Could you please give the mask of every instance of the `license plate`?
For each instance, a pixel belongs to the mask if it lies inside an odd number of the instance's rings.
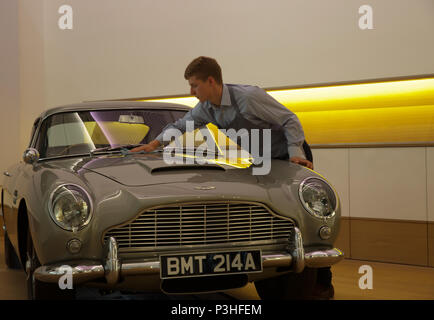
[[[258,272],[262,272],[262,259],[260,250],[251,250],[247,251],[234,251],[198,253],[190,254],[160,255],[160,275],[161,279],[204,276],[214,275],[247,273]]]

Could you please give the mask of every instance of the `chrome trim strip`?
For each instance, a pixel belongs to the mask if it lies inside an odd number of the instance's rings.
[[[127,255],[127,254],[144,253],[146,254],[153,253],[161,254],[169,251],[196,250],[200,250],[202,251],[208,249],[213,250],[222,248],[222,243],[215,243],[217,244],[197,245],[183,245],[182,247],[176,246],[168,246],[156,248],[152,247],[146,248],[133,248],[135,249],[127,248],[119,248],[119,253]],[[224,243],[225,248],[242,247],[247,248],[255,246],[265,247],[268,246],[275,246],[276,252],[280,247],[285,248],[287,241],[284,242],[280,240],[265,240],[267,241],[259,240],[255,240],[251,241],[247,241],[232,243]]]
[[[107,242],[106,250],[107,252],[107,256],[104,267],[106,280],[109,285],[114,285],[118,282],[121,269],[121,265],[118,256],[118,249],[116,240],[112,237],[110,237]]]
[[[293,257],[289,253],[287,254],[271,254],[262,256],[262,258],[263,268],[278,267],[289,267],[291,266],[293,261]]]
[[[105,273],[104,266],[93,261],[81,261],[79,262],[63,262],[65,263],[51,265],[38,267],[34,272],[34,277],[38,280],[43,282],[54,283],[58,282],[60,278],[65,274],[65,269],[62,267],[67,266],[71,268],[73,279],[73,284],[80,284],[85,282],[94,280],[100,278],[104,278]]]
[[[293,229],[295,230],[294,235],[294,244],[295,248],[292,253],[292,256],[294,260],[293,265],[293,269],[295,273],[301,273],[304,269],[305,265],[304,260],[304,250],[302,236],[301,231],[296,227]]]
[[[121,271],[121,275],[124,276],[140,275],[153,274],[160,274],[160,262],[158,261],[152,261],[148,262],[136,262],[126,263],[122,264]]]
[[[306,266],[312,268],[320,268],[326,266],[330,266],[339,262],[344,258],[344,253],[340,250],[336,248],[331,249],[323,251],[316,251],[310,252],[305,254],[305,258],[304,258]]]
[[[105,270],[103,265],[94,261],[66,262],[40,267],[35,270],[34,275],[37,280],[44,282],[55,283],[59,281],[59,278],[63,276],[65,272],[62,266],[67,266],[71,267],[72,271],[73,280],[75,284],[79,284],[90,281],[103,278],[110,279],[116,278],[112,273],[119,272],[118,277],[138,275],[158,275],[160,272],[160,262],[154,261],[125,262],[127,263],[118,264],[119,269]],[[344,256],[343,252],[336,248],[330,250],[309,252],[304,254],[304,258],[298,260],[298,262],[294,261],[294,257],[289,253],[270,253],[262,256],[263,268],[290,267],[293,263],[296,264],[296,269],[301,267],[300,260],[308,267],[314,268],[327,267],[342,260]],[[114,257],[114,251],[107,256]],[[111,283],[112,286],[117,283]]]

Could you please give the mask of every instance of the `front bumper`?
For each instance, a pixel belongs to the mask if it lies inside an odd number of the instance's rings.
[[[110,238],[106,247],[106,257],[104,264],[94,261],[74,261],[42,266],[38,267],[34,272],[34,278],[42,282],[53,283],[57,283],[61,277],[65,275],[66,269],[72,275],[74,284],[79,284],[105,278],[107,285],[114,286],[123,278],[136,275],[156,275],[160,274],[160,261],[129,262],[121,263],[118,257],[118,250],[115,238]],[[342,260],[344,256],[343,252],[336,248],[324,250],[305,252],[301,232],[295,227],[294,244],[294,249],[292,252],[273,254],[262,254],[262,261],[263,269],[280,267],[287,268],[291,268],[293,272],[299,273],[303,271],[305,267],[314,268],[328,267]]]

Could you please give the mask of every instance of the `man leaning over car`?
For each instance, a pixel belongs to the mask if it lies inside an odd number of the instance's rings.
[[[296,115],[269,95],[262,89],[256,86],[223,84],[221,69],[216,60],[211,58],[202,56],[193,60],[186,69],[184,76],[189,83],[191,94],[198,98],[199,103],[181,119],[165,127],[162,132],[156,139],[145,145],[132,149],[133,152],[144,151],[149,152],[154,150],[163,144],[163,137],[164,131],[170,128],[176,128],[182,132],[186,132],[186,121],[194,121],[195,128],[205,125],[211,122],[224,129],[259,129],[268,128],[272,129],[271,154],[272,158],[286,159],[309,168],[313,168],[312,162],[307,160],[303,150],[304,134],[302,127]]]
[[[131,152],[150,152],[164,144],[163,137],[165,131],[174,127],[184,133],[187,121],[194,121],[195,128],[211,123],[215,124],[222,129],[256,129],[271,128],[271,158],[286,159],[294,163],[313,169],[312,157],[309,147],[305,141],[303,129],[296,115],[281,104],[259,87],[254,86],[223,83],[221,69],[216,60],[212,58],[202,56],[193,60],[186,68],[184,75],[190,86],[190,93],[198,99],[199,103],[182,118],[164,128],[157,138],[149,143],[132,149]],[[323,298],[331,298],[335,294],[331,282],[331,273],[330,268],[321,268],[318,273],[317,287],[315,291],[316,297]]]

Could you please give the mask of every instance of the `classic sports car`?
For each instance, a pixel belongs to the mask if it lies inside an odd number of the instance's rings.
[[[152,141],[166,125],[183,116],[191,108],[181,105],[145,102],[107,101],[76,104],[51,109],[41,114],[34,123],[28,149],[24,152],[23,161],[5,171],[1,195],[6,263],[9,268],[24,268],[27,275],[28,294],[30,299],[73,297],[75,288],[83,286],[130,291],[160,291],[170,294],[213,292],[242,287],[253,281],[261,298],[297,298],[308,297],[315,281],[317,269],[330,266],[343,258],[343,253],[332,246],[339,230],[340,208],[337,193],[322,176],[311,170],[285,160],[271,160],[271,171],[265,175],[253,175],[252,171],[257,165],[253,159],[222,157],[220,153],[227,149],[223,145],[199,154],[195,148],[183,148],[184,137],[179,137],[176,143],[148,153],[130,151],[132,147]],[[179,159],[190,160],[168,163],[164,157],[167,151]],[[215,136],[220,134],[218,129],[208,126],[193,133],[208,131]],[[218,139],[231,147],[240,150],[240,146],[230,139]],[[60,285],[69,274],[74,289]]]

